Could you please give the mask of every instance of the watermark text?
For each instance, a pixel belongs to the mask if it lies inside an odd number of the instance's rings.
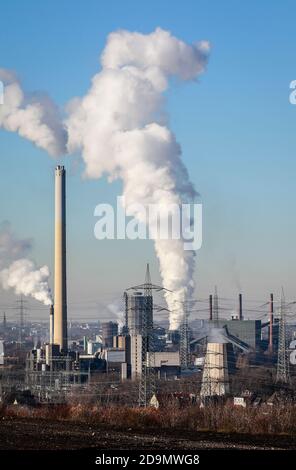
[[[99,204],[95,207],[94,216],[99,218],[94,227],[94,235],[98,240],[109,239],[128,239],[133,240],[138,239],[142,240],[146,239],[159,240],[182,240],[184,250],[200,250],[202,243],[202,203],[182,204],[146,204],[134,203],[127,206],[125,203],[125,197],[117,197],[116,211],[111,204]]]

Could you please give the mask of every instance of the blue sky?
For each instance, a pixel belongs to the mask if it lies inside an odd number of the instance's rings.
[[[289,83],[296,78],[295,46],[296,40],[295,20],[296,6],[294,1],[200,1],[196,0],[168,1],[63,1],[12,0],[1,2],[0,67],[15,69],[27,91],[44,90],[62,107],[71,97],[85,94],[92,76],[99,70],[99,57],[109,32],[120,28],[147,33],[160,26],[186,42],[207,39],[213,46],[207,71],[196,84],[174,84],[167,93],[167,104],[171,125],[183,150],[183,157],[197,190],[201,193],[204,207],[204,240],[202,249],[198,252],[196,276],[198,297],[206,297],[216,283],[222,297],[234,297],[240,288],[248,298],[264,300],[271,291],[278,293],[282,284],[288,297],[294,298],[296,267],[295,232],[295,150],[296,107],[289,103]],[[99,202],[113,202],[120,193],[120,182],[109,184],[104,180],[86,182],[81,176],[83,168],[78,157],[61,160],[68,170],[68,270],[70,311],[81,307],[81,315],[87,315],[87,302],[118,297],[126,287],[142,280],[145,262],[150,260],[154,281],[159,282],[158,266],[151,241],[95,241],[93,209]],[[34,237],[33,257],[38,264],[53,266],[53,170],[56,162],[39,149],[16,135],[0,130],[0,221],[9,220],[19,237]],[[14,301],[14,295],[0,292],[0,304]]]

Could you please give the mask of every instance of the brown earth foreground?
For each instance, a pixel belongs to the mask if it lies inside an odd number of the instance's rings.
[[[176,430],[137,430],[129,428],[125,430],[115,430],[81,422],[30,418],[1,417],[0,422],[0,450],[70,450],[74,449],[121,450],[162,450],[217,449],[266,450],[275,450],[296,449],[296,436],[280,435],[253,435],[230,433],[199,432]]]

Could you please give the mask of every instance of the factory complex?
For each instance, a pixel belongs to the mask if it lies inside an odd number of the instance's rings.
[[[155,294],[161,294],[166,289],[152,283],[148,264],[143,283],[125,289],[123,293],[122,325],[113,319],[98,323],[91,333],[71,335],[71,340],[68,333],[69,322],[67,316],[66,221],[66,171],[62,165],[55,168],[55,237],[54,298],[49,310],[47,341],[25,352],[25,373],[21,381],[5,381],[5,371],[10,370],[9,359],[5,353],[6,347],[5,337],[8,327],[4,316],[1,334],[4,338],[0,342],[1,401],[13,391],[27,396],[39,403],[63,403],[75,394],[85,393],[98,389],[100,383],[112,389],[111,398],[120,401],[125,395],[120,393],[120,387],[134,387],[134,405],[159,407],[161,391],[165,382],[165,393],[176,396],[187,395],[204,406],[213,400],[225,400],[232,396],[236,405],[245,403],[243,396],[245,382],[241,382],[239,391],[234,379],[244,367],[273,371],[274,386],[277,391],[290,390],[291,380],[294,376],[293,364],[294,331],[292,326],[288,329],[285,316],[286,306],[282,296],[279,313],[275,314],[273,293],[267,302],[269,312],[266,321],[244,318],[243,298],[241,292],[238,296],[238,309],[226,318],[222,318],[217,290],[209,296],[207,310],[209,317],[194,324],[190,322],[191,307],[185,308],[179,329],[171,330],[155,321],[155,312],[166,309],[155,303]]]

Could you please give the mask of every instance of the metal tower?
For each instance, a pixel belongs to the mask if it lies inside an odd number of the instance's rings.
[[[190,361],[190,332],[188,324],[188,319],[191,311],[195,311],[191,309],[195,304],[197,300],[187,300],[181,302],[183,310],[183,318],[180,327],[180,361],[181,369],[187,369]]]
[[[278,347],[278,353],[277,370],[276,381],[287,385],[290,381],[289,368],[289,363],[287,351],[286,325],[286,307],[284,293],[282,288],[281,300],[280,305],[279,330]]]
[[[189,349],[189,340],[188,319],[187,302],[184,302],[184,307],[183,319],[181,324],[180,333],[180,361],[181,369],[187,369],[188,367],[190,350]]]
[[[7,327],[7,323],[6,314],[4,311],[3,320],[3,330],[5,331]]]
[[[213,297],[211,293],[209,296],[209,320],[212,321],[213,319]]]
[[[155,364],[154,353],[154,339],[153,322],[151,312],[154,308],[153,303],[153,296],[152,294],[153,290],[158,292],[166,289],[160,286],[152,284],[150,274],[149,264],[147,263],[145,280],[144,284],[131,287],[126,291],[132,290],[137,291],[142,290],[144,295],[144,311],[142,321],[142,327],[141,336],[142,340],[141,351],[141,373],[139,387],[139,406],[146,407],[156,390]],[[158,307],[157,310],[164,309]],[[125,295],[125,302],[127,298]]]
[[[17,302],[18,304],[19,302],[19,347],[22,348],[23,340],[24,321],[25,304],[26,302],[23,298],[22,294],[19,301],[18,299]]]
[[[152,286],[149,265],[147,263],[144,287],[144,312],[142,326],[142,338],[141,361],[142,368],[139,389],[139,406],[146,406],[156,390],[155,375],[154,365],[155,366],[153,338],[153,324],[147,319],[150,318],[149,313],[153,308]],[[148,350],[149,354],[147,355]]]
[[[215,286],[213,308],[213,316],[214,326],[217,327],[219,326],[219,312],[218,301],[217,286]]]
[[[273,333],[274,315],[274,300],[273,293],[271,293],[270,295],[270,299],[269,306],[270,304],[269,323],[269,345],[268,350],[269,354],[273,355]]]

